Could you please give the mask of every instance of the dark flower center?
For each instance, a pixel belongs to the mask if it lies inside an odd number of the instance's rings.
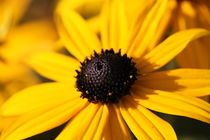
[[[82,65],[80,71],[76,70],[77,74],[76,78],[77,78],[76,84],[77,88],[81,93],[82,91],[81,97],[83,98],[87,98],[89,102],[98,103],[108,104],[111,103],[116,103],[120,100],[122,96],[129,95],[130,93],[130,89],[132,85],[135,81],[136,80],[137,70],[135,67],[135,63],[133,61],[132,63],[132,58],[128,58],[126,54],[121,56],[121,52],[115,53],[112,49],[110,50],[102,50],[100,54],[99,54],[95,52],[93,57],[92,55],[90,59],[86,58],[84,62],[80,64]]]

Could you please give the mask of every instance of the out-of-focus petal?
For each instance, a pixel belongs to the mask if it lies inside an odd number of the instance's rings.
[[[30,4],[31,0],[20,0],[22,1],[16,0],[1,0],[0,3],[1,14],[0,19],[0,42],[5,40],[6,36],[7,38],[8,33],[12,27],[13,26],[20,20],[24,13],[27,9],[29,4]]]
[[[25,60],[31,55],[38,52],[52,51],[57,49],[56,42],[58,37],[54,26],[50,20],[37,20],[39,21],[28,22],[13,29],[11,33],[9,34],[7,42],[2,45],[4,46],[1,46],[0,53],[1,56],[8,61],[14,62],[21,63]]]

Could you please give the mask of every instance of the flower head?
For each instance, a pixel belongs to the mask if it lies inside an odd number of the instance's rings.
[[[209,34],[209,32],[203,29],[195,29],[183,31],[175,34],[169,37],[149,52],[147,48],[151,41],[154,35],[163,14],[167,6],[167,0],[160,0],[156,1],[153,7],[145,14],[142,22],[129,28],[127,18],[125,13],[123,0],[115,0],[106,2],[101,14],[101,23],[100,40],[87,24],[75,11],[59,8],[56,12],[56,21],[61,41],[64,45],[75,58],[52,52],[37,54],[32,56],[28,63],[38,72],[42,75],[57,82],[52,82],[30,87],[17,93],[6,102],[1,109],[2,115],[7,116],[15,115],[19,117],[16,122],[5,130],[1,137],[4,139],[23,139],[48,130],[58,126],[68,121],[67,125],[57,138],[57,140],[80,139],[132,139],[129,130],[139,139],[177,139],[174,131],[170,124],[158,117],[146,108],[165,113],[189,117],[205,122],[210,123],[209,104],[201,100],[194,97],[183,95],[184,92],[208,95],[210,88],[209,86],[210,70],[185,69],[171,70],[159,72],[154,72],[168,62],[184,49],[189,42],[202,36]]]

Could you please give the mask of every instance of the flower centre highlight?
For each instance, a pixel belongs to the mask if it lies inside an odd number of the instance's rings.
[[[77,88],[81,93],[82,91],[81,98],[87,98],[89,102],[107,104],[113,103],[117,103],[123,96],[131,94],[130,93],[130,89],[134,82],[135,82],[137,73],[137,69],[135,68],[135,64],[136,63],[132,62],[132,58],[128,58],[126,54],[122,55],[120,51],[118,53],[114,53],[113,49],[109,50],[102,50],[100,54],[94,52],[94,56],[90,56],[92,57],[90,59],[86,58],[83,63],[80,64],[82,65],[80,70],[76,70],[77,74],[76,78],[77,78],[76,84]]]

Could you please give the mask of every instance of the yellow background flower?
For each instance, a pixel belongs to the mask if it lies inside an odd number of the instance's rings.
[[[179,2],[178,1],[176,10],[174,14],[173,23],[175,31],[183,30],[197,27],[204,28],[210,30],[210,5],[208,0],[198,0],[188,1],[184,0]],[[210,46],[209,48],[210,39],[208,38],[204,38],[192,42],[189,45],[183,52],[178,55],[177,60],[178,64],[182,67],[189,68],[205,68],[209,69],[210,67]]]
[[[57,36],[54,25],[52,23],[49,19],[41,19],[39,20],[27,21],[24,16],[24,22],[23,20],[20,25],[18,22],[20,21],[30,5],[31,1],[29,0],[17,1],[19,0],[0,0],[0,5],[2,12],[0,19],[0,67],[1,71],[0,76],[0,95],[1,99],[0,101],[0,105],[7,99],[15,92],[24,88],[35,84],[40,83],[40,80],[29,67],[25,65],[25,60],[27,60],[29,55],[42,51],[50,51],[55,50],[56,46]],[[10,119],[0,116],[0,131],[14,119],[12,118]]]
[[[8,34],[8,33],[13,26],[20,20],[27,8],[31,1],[32,0],[20,0],[22,1],[16,0],[0,0],[0,7],[1,11],[0,22],[0,42],[4,41],[6,38]]]

